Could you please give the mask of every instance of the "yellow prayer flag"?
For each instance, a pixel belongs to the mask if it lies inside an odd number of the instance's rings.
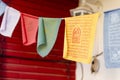
[[[95,34],[96,30],[96,26],[98,19],[100,13],[94,13],[94,14],[79,16],[65,18],[65,28],[64,43],[64,49],[63,58],[66,59],[78,62],[86,63],[90,63],[92,59],[92,55],[94,43]]]

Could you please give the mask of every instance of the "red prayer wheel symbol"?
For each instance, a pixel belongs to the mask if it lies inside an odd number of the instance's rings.
[[[72,43],[80,43],[80,39],[81,31],[79,27],[75,27],[73,30],[72,35]]]

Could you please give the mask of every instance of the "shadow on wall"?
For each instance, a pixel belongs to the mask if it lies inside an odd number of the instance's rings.
[[[3,43],[5,43],[5,39],[1,34],[0,36],[0,78],[4,77],[5,76],[5,72],[3,72],[5,68],[4,65],[5,60],[4,62],[4,56]]]

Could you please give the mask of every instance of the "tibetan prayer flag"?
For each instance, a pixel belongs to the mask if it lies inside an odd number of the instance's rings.
[[[105,12],[104,19],[104,51],[105,63],[107,68],[120,68],[120,9],[115,9],[117,10],[113,10]]]
[[[61,22],[61,18],[44,18],[40,17],[39,20],[39,26],[38,33],[37,48],[37,52],[38,52],[40,56],[44,57],[47,56],[53,47],[55,43],[57,36],[59,28]]]
[[[22,30],[22,34],[23,44],[26,45],[30,45],[34,43],[36,43],[37,40],[36,39],[38,28],[38,17],[31,15],[23,13],[21,13],[21,22]]]
[[[96,26],[98,19],[100,13],[94,13],[94,14],[79,16],[65,18],[65,28],[64,43],[64,49],[63,58],[66,59],[78,62],[86,63],[90,63],[92,59],[92,54],[94,45],[94,41],[96,29]]]
[[[14,30],[20,18],[20,12],[17,10],[11,7],[7,6],[5,10],[5,11],[1,25],[0,32],[0,34],[4,36],[11,37]]]
[[[7,4],[6,4],[2,1],[0,1],[0,16],[4,13],[6,8]]]

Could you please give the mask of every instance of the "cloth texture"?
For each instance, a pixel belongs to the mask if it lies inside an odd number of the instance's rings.
[[[104,50],[105,64],[107,68],[120,68],[120,9],[115,9],[117,10],[113,10],[105,12],[104,17]]]
[[[78,62],[85,63],[91,63],[92,59],[92,55],[94,44],[94,40],[96,31],[96,27],[98,19],[100,13],[93,13],[95,14],[86,15],[71,17],[65,18],[65,28],[64,43],[64,47],[63,58],[66,59]]]
[[[39,26],[38,33],[37,48],[37,52],[38,52],[40,56],[44,57],[48,55],[53,47],[55,43],[57,36],[61,21],[61,18],[44,18],[40,17],[39,20]]]
[[[30,44],[36,43],[37,40],[36,39],[38,28],[38,17],[24,13],[21,13],[21,24],[22,32],[22,36],[23,44],[27,46],[28,45],[32,45]]]
[[[6,9],[7,4],[6,4],[2,1],[0,1],[0,17],[5,11],[5,7]]]
[[[7,37],[12,37],[12,35],[17,24],[20,18],[20,12],[17,10],[11,7],[7,6],[5,10],[5,14],[4,12],[2,23],[1,22],[0,34]]]

